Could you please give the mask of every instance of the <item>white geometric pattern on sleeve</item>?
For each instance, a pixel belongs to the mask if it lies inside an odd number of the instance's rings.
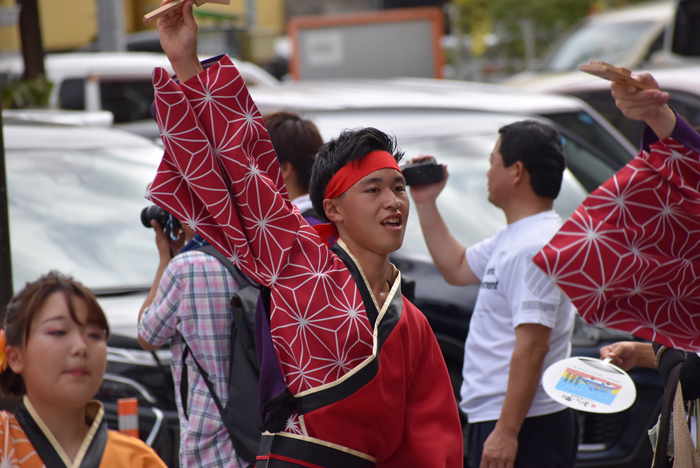
[[[156,70],[154,77],[156,112],[165,147],[164,157],[147,197],[189,225],[221,251],[252,278],[271,289],[271,332],[276,352],[289,389],[294,394],[336,381],[373,354],[373,335],[359,291],[343,262],[326,247],[289,201],[276,157],[260,115],[249,95],[241,77],[227,56],[196,77],[179,86],[161,69]]]
[[[643,338],[686,350],[700,350],[700,156],[669,138],[652,145],[651,152],[641,154],[590,195],[534,260],[570,298],[583,318],[592,324],[622,330]]]

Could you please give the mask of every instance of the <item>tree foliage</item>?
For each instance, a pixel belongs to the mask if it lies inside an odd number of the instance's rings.
[[[541,54],[548,45],[563,31],[580,19],[595,11],[601,12],[611,8],[618,7],[633,3],[638,3],[644,0],[451,0],[459,10],[460,26],[463,33],[470,34],[472,39],[472,53],[479,57],[486,49],[485,42],[487,35],[497,30],[501,42],[506,56],[520,58],[524,57],[524,47],[522,29],[522,20],[534,21],[536,54]]]
[[[46,108],[49,104],[49,100],[54,84],[41,74],[38,78],[27,80],[16,79],[0,87],[2,88],[1,99],[3,108],[12,109],[35,108]]]

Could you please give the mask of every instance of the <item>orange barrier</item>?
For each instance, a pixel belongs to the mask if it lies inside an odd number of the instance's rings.
[[[118,406],[118,426],[121,433],[139,438],[138,415],[138,402],[137,398],[123,398],[117,400]]]

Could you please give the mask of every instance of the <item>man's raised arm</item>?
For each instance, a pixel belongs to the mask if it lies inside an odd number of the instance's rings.
[[[203,237],[252,278],[268,287],[275,283],[292,253],[307,250],[300,244],[307,240],[315,248],[314,234],[289,201],[275,153],[261,117],[245,86],[243,79],[230,59],[224,56],[203,71],[196,55],[196,39],[197,27],[192,14],[192,4],[189,0],[182,9],[160,18],[158,25],[160,38],[180,81],[179,86],[162,68],[154,71],[155,110],[165,148],[165,155],[147,195],[149,199],[177,217]]]
[[[479,279],[471,269],[466,258],[466,248],[451,234],[437,208],[436,199],[447,183],[447,176],[444,180],[435,183],[410,187],[410,194],[414,201],[419,218],[422,231],[431,256],[436,266],[442,274],[446,282],[453,285],[466,285],[480,283]]]

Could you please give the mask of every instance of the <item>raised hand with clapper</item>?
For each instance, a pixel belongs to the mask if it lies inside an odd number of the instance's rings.
[[[144,24],[148,25],[153,21],[161,17],[178,8],[182,8],[185,0],[178,0],[164,5],[157,9],[147,14],[143,17]],[[231,0],[195,0],[195,5],[200,6],[206,3],[211,3],[229,5]]]

